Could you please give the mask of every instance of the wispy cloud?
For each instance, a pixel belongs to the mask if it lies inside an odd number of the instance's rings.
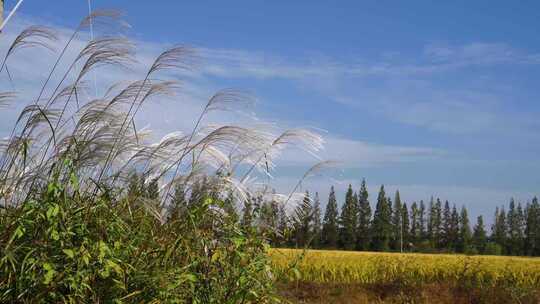
[[[491,43],[475,42],[470,44],[460,45],[428,44],[424,49],[424,53],[431,62],[441,64],[451,64],[456,68],[474,65],[489,65],[512,64],[540,64],[539,58],[540,54],[536,53],[529,53],[519,49],[515,48],[503,43]]]
[[[136,118],[139,127],[148,126],[159,136],[174,130],[190,131],[193,119],[199,114],[209,97],[220,88],[219,81],[212,80],[207,76],[226,77],[287,77],[297,80],[302,80],[309,76],[325,76],[325,68],[314,64],[311,69],[301,65],[295,66],[282,62],[276,57],[236,50],[215,50],[204,48],[198,48],[200,56],[206,62],[201,65],[200,70],[193,73],[168,76],[183,79],[182,87],[178,95],[171,98],[150,101],[145,107],[142,115]],[[442,156],[444,151],[427,147],[415,147],[379,144],[340,137],[327,133],[327,148],[321,153],[320,158],[337,160],[350,167],[366,167],[399,162],[407,162]],[[9,64],[14,81],[15,90],[20,91],[21,103],[14,106],[11,110],[0,113],[0,132],[4,135],[8,132],[20,108],[35,98],[43,81],[56,57],[51,53],[43,53],[43,50],[29,49],[11,58]],[[138,47],[137,62],[130,70],[116,69],[98,70],[98,92],[105,92],[105,86],[119,81],[134,80],[144,75],[146,69],[152,61],[166,46],[146,41],[135,41]],[[231,113],[221,113],[208,116],[206,123],[219,124],[242,122],[263,125],[265,113],[259,118]],[[283,163],[308,166],[318,160],[314,158],[306,158],[304,153],[291,151],[283,155]],[[22,20],[11,27],[2,38],[9,42],[14,39],[19,30],[29,24],[32,20]],[[88,37],[83,36],[73,42],[73,47],[67,55],[65,62],[70,62],[87,41]],[[272,128],[277,134],[288,125],[295,126],[295,122],[278,118],[278,122],[273,124]],[[56,27],[62,41],[66,41],[70,33],[69,29]],[[3,81],[0,85],[0,90],[9,90],[10,83]],[[55,80],[61,78],[61,73],[56,73]],[[93,90],[89,90],[88,95],[93,95]],[[7,42],[0,50],[5,50]],[[94,85],[90,80],[89,87]]]
[[[340,162],[340,166],[347,168],[361,168],[383,166],[391,166],[396,163],[422,161],[438,159],[445,157],[449,154],[445,150],[426,147],[388,145],[380,144],[358,140],[343,138],[330,135],[325,138],[325,148],[320,154],[320,158],[334,160]],[[284,154],[283,159],[286,163],[292,162],[297,164],[306,163],[313,163],[314,159],[306,158],[304,153],[296,153],[292,150]]]
[[[287,58],[261,52],[248,52],[240,50],[226,50],[200,49],[208,63],[201,72],[207,75],[227,78],[286,79],[339,103],[368,110],[396,122],[445,133],[466,134],[527,134],[534,136],[532,129],[539,126],[528,112],[512,106],[513,102],[511,93],[503,92],[504,87],[511,91],[510,85],[496,78],[491,69],[502,67],[538,67],[540,63],[540,54],[515,48],[503,43],[472,42],[468,44],[456,45],[429,43],[415,54],[402,54],[398,52],[383,52],[379,58],[359,58],[346,62],[330,58]],[[443,84],[446,78],[448,83],[461,82],[461,88]],[[500,121],[511,122],[504,127]]]
[[[540,53],[531,53],[500,43],[492,43],[474,42],[469,44],[460,45],[428,44],[416,54],[409,54],[417,60],[406,58],[398,52],[383,51],[379,58],[358,58],[352,61],[341,61],[327,57],[311,58],[288,58],[262,52],[247,51],[231,49],[215,49],[199,48],[200,53],[208,60],[208,65],[204,68],[204,72],[222,77],[248,77],[271,78],[300,79],[307,77],[358,77],[381,76],[424,76],[472,66],[489,66],[507,64],[540,65]]]

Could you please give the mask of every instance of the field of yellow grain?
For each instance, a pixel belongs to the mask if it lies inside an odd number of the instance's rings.
[[[392,284],[415,285],[430,283],[454,283],[463,286],[473,286],[477,288],[491,288],[499,286],[512,286],[512,288],[535,289],[540,288],[540,258],[532,258],[431,254],[354,252],[342,251],[278,249],[272,249],[270,252],[275,272],[288,281],[298,281],[318,283],[353,284]]]

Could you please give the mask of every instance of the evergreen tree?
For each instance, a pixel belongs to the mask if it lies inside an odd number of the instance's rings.
[[[453,244],[452,227],[451,211],[450,206],[448,201],[446,201],[444,205],[443,215],[442,220],[442,233],[441,237],[442,247],[449,251],[451,251],[453,248],[455,244]]]
[[[509,204],[509,209],[507,215],[507,220],[508,236],[506,253],[513,255],[520,255],[522,251],[523,244],[522,243],[523,235],[522,237],[523,217],[523,213],[522,209],[520,205],[516,207],[514,199],[512,198]]]
[[[187,209],[187,202],[185,196],[184,183],[176,183],[174,187],[174,194],[171,203],[171,207],[169,213],[169,219],[173,220],[177,220],[183,218]]]
[[[401,236],[402,238],[401,242],[403,247],[399,249],[404,249],[409,248],[410,238],[410,233],[409,235],[410,228],[409,213],[408,208],[406,203],[403,203],[402,208],[402,234]]]
[[[312,232],[313,236],[312,247],[315,248],[319,248],[321,245],[322,237],[322,233],[321,212],[320,199],[317,191],[315,194],[313,206],[313,215]]]
[[[130,200],[134,200],[138,198],[143,195],[144,189],[144,182],[142,178],[137,172],[134,172],[130,174],[128,182],[128,189],[127,194]]]
[[[526,216],[525,239],[525,254],[529,255],[538,256],[540,255],[540,206],[536,197],[534,197],[531,204],[528,205],[526,209]]]
[[[269,201],[264,201],[260,207],[259,216],[259,227],[262,233],[268,238],[271,245],[276,246],[279,241],[278,227],[279,223],[279,210],[278,203],[273,200]]]
[[[526,218],[526,216],[522,207],[521,203],[518,203],[517,210],[517,219],[518,225],[517,223],[518,228],[517,233],[518,231],[517,242],[518,245],[516,253],[520,255],[524,255],[525,240]]]
[[[494,219],[494,223],[492,227],[492,237],[494,242],[499,245],[501,249],[505,249],[507,241],[507,229],[506,216],[505,212],[504,207],[500,208],[502,209],[496,208]]]
[[[436,213],[436,209],[434,199],[432,196],[429,203],[429,214],[427,228],[427,237],[432,245],[432,247],[435,240],[435,231]]]
[[[355,249],[356,243],[357,221],[358,215],[357,206],[351,185],[349,185],[346,195],[345,202],[342,207],[340,218],[340,241],[343,247],[348,250],[352,250]]]
[[[419,210],[416,201],[414,202],[413,202],[411,206],[410,223],[410,240],[413,244],[417,242],[420,238],[419,225]]]
[[[424,203],[422,199],[420,202],[419,208],[418,221],[418,227],[420,239],[424,240],[427,236],[426,226],[426,208]]]
[[[428,228],[428,234],[431,244],[433,248],[440,248],[441,242],[441,209],[442,205],[440,199],[437,199],[436,204],[434,201],[433,196],[430,201],[430,212]]]
[[[435,206],[435,214],[436,216],[434,224],[434,236],[435,238],[434,243],[437,249],[442,247],[441,235],[442,237],[442,206],[441,199],[437,198]]]
[[[457,251],[458,250],[457,246],[459,239],[459,214],[457,210],[455,203],[452,208],[452,210],[450,222],[450,241],[452,245],[452,249]]]
[[[159,199],[159,191],[158,180],[159,179],[155,178],[153,179],[152,179],[146,188],[146,192],[145,197],[148,199],[155,201]]]
[[[382,185],[378,194],[377,203],[374,215],[372,226],[372,236],[373,250],[380,251],[387,251],[389,248],[389,244],[392,231],[391,230],[391,215],[392,215],[390,206],[385,194],[384,185]]]
[[[311,241],[312,235],[312,231],[311,227],[313,219],[313,207],[311,201],[310,195],[307,190],[301,203],[297,206],[294,212],[293,223],[294,230],[295,244],[298,247],[304,247],[309,245]]]
[[[477,218],[477,222],[474,228],[473,235],[473,242],[474,246],[478,253],[482,254],[486,251],[485,250],[487,243],[487,233],[486,233],[482,216],[478,216]]]
[[[463,206],[461,210],[459,221],[460,228],[459,231],[458,250],[459,252],[463,252],[465,253],[470,251],[472,236],[470,225],[470,221],[469,221],[467,209]]]
[[[324,246],[332,249],[337,248],[338,240],[339,235],[338,234],[339,229],[338,222],[338,208],[336,199],[335,194],[334,188],[332,185],[330,192],[327,206],[326,207],[325,214],[323,222],[323,226],[322,237]]]
[[[361,186],[358,197],[359,202],[358,204],[359,208],[358,215],[359,216],[358,220],[357,245],[357,249],[362,250],[369,250],[369,245],[371,240],[370,231],[371,218],[372,214],[371,207],[368,198],[368,192],[365,180],[363,180]]]
[[[401,234],[403,226],[402,225],[402,205],[400,197],[399,190],[397,190],[395,194],[393,209],[392,219],[391,223],[392,227],[392,233],[391,246],[393,250],[401,250]]]

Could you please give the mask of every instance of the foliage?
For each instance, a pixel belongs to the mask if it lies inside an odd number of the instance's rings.
[[[358,242],[357,249],[362,250],[367,250],[370,246],[371,239],[370,238],[370,232],[371,218],[372,214],[371,207],[369,201],[369,194],[367,188],[365,179],[362,179],[361,187],[358,193],[358,204],[359,208],[358,217],[359,215],[358,224],[358,229],[356,237]]]
[[[318,192],[316,192],[315,195],[313,202],[313,220],[312,231],[313,235],[312,246],[313,248],[317,248],[321,247],[322,229],[322,224],[321,220],[322,215],[321,212],[320,200]]]
[[[24,203],[22,208],[14,208],[3,211],[1,225],[2,237],[1,241],[2,255],[0,262],[0,285],[1,301],[42,302],[93,303],[102,302],[135,303],[157,301],[172,303],[208,303],[271,302],[276,300],[273,296],[273,281],[267,255],[268,246],[260,236],[249,230],[245,231],[222,210],[223,202],[207,198],[204,203],[190,210],[186,217],[162,224],[141,205],[126,198],[117,201],[101,196],[93,203],[87,198],[59,183],[50,183],[41,198]]]
[[[358,199],[356,195],[357,194],[353,194],[352,186],[350,184],[346,194],[344,205],[343,203],[342,208],[340,215],[339,224],[340,222],[340,242],[343,248],[349,250],[355,249],[356,245],[356,234],[358,226]]]
[[[306,191],[302,203],[298,205],[295,209],[292,217],[293,221],[294,236],[295,246],[302,248],[302,247],[309,246],[311,242],[313,237],[313,233],[312,229],[313,225],[313,218],[314,212],[309,192]]]
[[[338,231],[339,227],[338,218],[338,208],[333,185],[331,188],[323,222],[323,228],[322,233],[323,245],[328,248],[337,248],[338,242]]]
[[[372,227],[372,231],[373,249],[377,251],[384,251],[389,250],[389,244],[392,233],[391,218],[392,213],[390,200],[386,197],[385,193],[384,186],[381,186],[378,196],[377,201],[376,209],[375,209]]]

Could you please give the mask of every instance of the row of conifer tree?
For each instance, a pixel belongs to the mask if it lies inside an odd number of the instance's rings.
[[[393,199],[386,194],[384,185],[381,186],[375,201],[371,202],[365,180],[363,180],[358,191],[354,191],[352,184],[348,187],[343,202],[339,202],[333,186],[331,186],[325,210],[323,211],[318,193],[311,195],[309,191],[305,192],[303,200],[292,210],[285,205],[272,200],[266,201],[261,197],[253,197],[245,202],[239,209],[232,195],[222,199],[224,210],[243,225],[259,229],[268,237],[272,246],[280,247],[335,249],[369,251],[420,252],[451,252],[473,254],[516,255],[540,256],[540,206],[536,197],[526,204],[518,203],[511,199],[507,208],[503,206],[496,208],[491,227],[486,227],[483,216],[478,216],[475,223],[470,222],[466,206],[459,207],[432,197],[426,204],[423,200],[409,205],[401,200],[399,190],[395,192]],[[204,201],[203,196],[214,196],[212,189],[206,185],[195,185],[189,192],[181,188],[175,189],[169,216],[182,216],[191,205]],[[153,181],[147,187],[141,186],[142,181],[135,176],[129,187],[129,193],[137,193],[151,199],[158,196],[157,182]]]
[[[285,207],[274,202],[256,202],[246,204],[242,213],[243,224],[265,227],[270,231],[281,231],[270,240],[274,246],[371,251],[436,252],[451,252],[472,254],[519,255],[540,256],[540,206],[536,197],[524,205],[511,199],[507,209],[503,206],[496,208],[492,225],[486,229],[483,216],[478,216],[474,224],[470,222],[466,206],[459,208],[447,201],[431,198],[427,204],[423,201],[413,202],[409,205],[401,200],[399,190],[392,199],[387,195],[383,186],[381,186],[373,206],[370,201],[365,179],[356,192],[350,184],[340,205],[333,186],[331,188],[325,210],[323,213],[318,192],[313,195],[306,191],[303,201],[291,212],[287,212]]]

